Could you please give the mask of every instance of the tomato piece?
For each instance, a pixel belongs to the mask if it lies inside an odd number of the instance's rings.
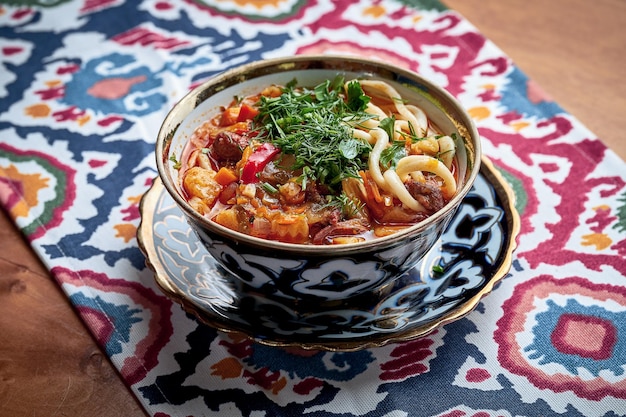
[[[258,114],[259,112],[257,109],[245,103],[241,106],[239,113],[238,112],[237,122],[241,122],[254,119]]]

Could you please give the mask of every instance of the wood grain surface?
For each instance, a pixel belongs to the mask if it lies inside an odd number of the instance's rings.
[[[99,349],[59,286],[5,213],[0,218],[0,242],[4,242],[0,257],[0,416],[140,416],[144,414],[143,409],[126,387],[104,353]]]
[[[445,0],[446,5],[462,14],[485,36],[506,53],[521,70],[537,84],[565,110],[573,115],[622,158],[626,161],[626,137],[621,130],[626,124],[626,57],[626,0],[600,0],[591,2],[586,0]]]
[[[0,252],[0,416],[141,416],[146,414],[86,329],[64,294],[4,212],[0,216],[0,240],[4,249]],[[538,84],[566,110],[574,115],[618,154],[626,160],[626,140],[622,131],[624,114],[626,110],[626,31],[626,2],[622,0],[597,0],[593,2],[580,0],[449,0],[445,3],[460,12],[514,61],[521,70]]]

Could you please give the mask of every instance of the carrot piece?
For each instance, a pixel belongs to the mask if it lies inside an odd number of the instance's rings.
[[[220,126],[228,126],[232,125],[236,123],[239,115],[240,109],[239,107],[230,107],[226,109],[225,109],[222,115],[220,122]]]
[[[371,181],[368,183],[370,187],[370,191],[372,192],[374,199],[377,203],[379,203],[383,200],[379,190],[378,185],[373,181]]]
[[[359,174],[361,177],[367,193],[364,197],[369,200],[373,200],[374,202],[378,203],[382,202],[382,196],[380,195],[380,191],[377,185],[371,178],[371,177],[364,172],[359,170]]]
[[[215,179],[216,182],[223,186],[227,186],[229,184],[238,180],[238,178],[236,174],[230,169],[226,167],[221,167],[216,174]]]

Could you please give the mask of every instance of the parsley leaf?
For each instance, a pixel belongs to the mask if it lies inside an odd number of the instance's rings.
[[[394,136],[395,121],[395,117],[388,117],[380,121],[379,127],[388,135],[390,141],[393,140]]]
[[[350,110],[357,112],[364,111],[371,99],[370,97],[365,94],[359,82],[354,80],[349,82],[347,86],[347,105]]]
[[[338,144],[338,148],[344,158],[349,159],[353,159],[357,157],[359,153],[363,151],[362,146],[363,141],[358,140],[354,138],[348,138],[343,140]]]
[[[383,168],[388,169],[395,168],[397,164],[400,159],[407,155],[406,149],[404,141],[393,141],[390,145],[381,152],[380,163]]]

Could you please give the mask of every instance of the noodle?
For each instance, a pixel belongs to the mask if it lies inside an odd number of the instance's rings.
[[[391,86],[386,82],[375,80],[361,80],[360,83],[362,86],[371,87],[383,93],[386,97],[392,101],[399,116],[399,119],[405,120],[413,126],[417,131],[417,136],[425,136],[428,124],[425,113],[420,109],[415,106],[406,106],[403,102],[399,93]]]
[[[370,143],[374,143],[374,147],[369,157],[368,166],[372,177],[379,187],[391,193],[397,198],[414,211],[421,212],[427,211],[407,190],[404,183],[410,175],[413,179],[423,178],[422,171],[430,172],[438,176],[445,182],[441,190],[445,198],[450,199],[456,192],[456,182],[450,170],[455,153],[454,141],[448,136],[443,136],[437,140],[443,163],[431,156],[423,155],[413,155],[407,156],[398,161],[396,171],[389,169],[383,173],[380,168],[380,160],[382,151],[388,146],[390,139],[386,132],[379,128],[370,126],[380,126],[380,120],[370,119],[367,124],[359,125],[371,129],[368,133],[355,128],[353,132],[354,137],[366,140]],[[388,84],[382,81],[364,80],[359,84],[371,87],[382,93],[393,103],[399,117],[405,118],[394,121],[394,140],[401,139],[401,131],[408,132],[418,127],[423,135],[429,130],[427,118],[424,112],[416,106],[403,104],[397,91]],[[378,116],[386,114],[378,107],[370,103],[367,108],[368,112]]]
[[[447,167],[439,160],[427,155],[411,155],[403,158],[398,162],[396,170],[398,176],[402,179],[406,179],[406,176],[417,171],[424,171],[433,173],[443,179],[445,185],[441,189],[445,198],[449,199],[453,197],[456,192],[456,182],[453,175]]]
[[[380,159],[382,151],[386,148],[389,142],[388,136],[381,128],[377,128],[370,131],[370,135],[375,139],[375,145],[369,156],[368,163],[370,174],[379,187],[386,190],[389,188],[381,171],[380,166]]]

